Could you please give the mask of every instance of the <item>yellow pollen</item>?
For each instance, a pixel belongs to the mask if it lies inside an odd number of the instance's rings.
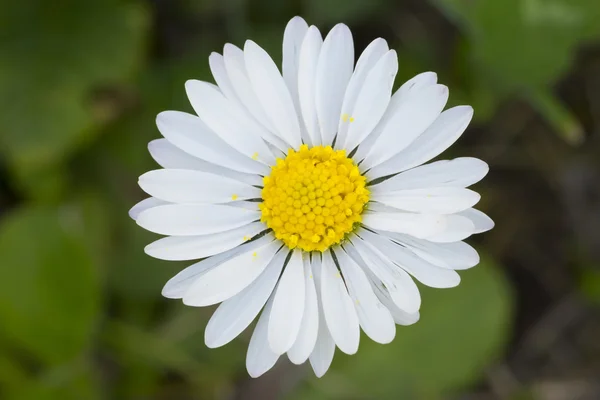
[[[237,200],[238,199],[238,195],[236,194],[234,194],[231,196],[232,200]]]
[[[343,113],[341,117],[343,122],[350,122],[350,123],[354,122],[355,119],[348,114],[347,113]]]
[[[254,160],[257,160],[259,155],[258,152],[255,152],[252,156],[251,158]]]
[[[298,248],[305,251],[324,251],[330,247],[341,242],[361,220],[361,216],[370,194],[366,186],[366,178],[361,175],[358,168],[343,150],[334,150],[329,146],[317,146],[310,148],[303,144],[298,151],[291,149],[285,159],[278,159],[269,176],[264,178],[264,186],[262,190],[261,221],[273,230],[274,235],[290,248]]]

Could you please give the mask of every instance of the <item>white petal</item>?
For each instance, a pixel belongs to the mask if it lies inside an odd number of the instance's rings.
[[[474,234],[479,233],[485,232],[491,230],[495,225],[492,219],[481,211],[474,209],[470,209],[461,212],[458,214],[469,219],[474,225]]]
[[[148,147],[150,154],[157,163],[164,168],[171,169],[179,169],[198,170],[224,176],[230,178],[249,184],[249,185],[262,186],[262,178],[256,174],[250,174],[237,171],[208,162],[193,156],[180,149],[165,139],[158,139],[149,142]]]
[[[323,306],[323,310],[329,331],[336,345],[346,354],[355,354],[358,349],[360,334],[358,317],[352,300],[348,294],[345,284],[329,252],[324,252],[323,257],[321,280],[321,295]]]
[[[144,191],[154,197],[173,203],[226,203],[238,200],[256,199],[262,197],[260,189],[233,179],[201,171],[180,169],[161,169],[148,172],[139,177],[138,184]]]
[[[390,117],[373,147],[362,163],[363,168],[368,169],[380,164],[396,155],[410,144],[430,126],[441,113],[448,99],[448,87],[437,84],[431,86],[427,86],[419,91],[410,94],[408,99],[400,106],[395,114]]]
[[[322,377],[328,370],[332,362],[335,351],[335,344],[329,330],[324,316],[321,292],[321,277],[322,263],[320,255],[313,255],[312,260],[312,265],[313,275],[315,279],[315,283],[317,295],[319,316],[317,341],[313,350],[309,358],[310,363],[317,377]]]
[[[273,129],[267,114],[258,101],[256,94],[250,82],[247,72],[243,50],[234,45],[228,43],[224,45],[223,57],[225,70],[239,101],[243,108],[247,110],[252,117],[267,130]]]
[[[391,50],[386,53],[378,62],[369,73],[360,92],[350,118],[346,122],[349,126],[344,148],[349,149],[353,149],[357,146],[370,134],[380,121],[389,104],[394,81],[398,68],[398,59],[395,51]],[[342,114],[342,123],[346,116]]]
[[[316,81],[316,107],[323,143],[328,145],[332,143],[338,127],[343,99],[348,82],[352,74],[354,59],[354,52],[352,35],[348,27],[343,24],[337,24],[329,33],[325,39],[320,54],[317,68]]]
[[[300,330],[297,338],[293,345],[288,352],[288,357],[293,364],[301,364],[306,361],[314,349],[317,338],[319,326],[319,314],[317,296],[312,269],[310,263],[308,254],[304,253],[303,257],[305,288],[305,305]]]
[[[208,271],[200,277],[188,288],[183,297],[183,301],[185,305],[201,307],[215,304],[230,298],[237,294],[253,282],[264,270],[270,262],[281,245],[278,241],[273,241],[252,251],[244,252],[224,262],[219,266]]]
[[[224,203],[236,201],[239,196],[235,193],[240,192],[241,199],[257,198],[259,189],[253,187],[234,180],[223,178],[216,175],[200,171],[173,169],[161,169],[147,172],[140,177],[138,183],[145,192],[165,201],[173,203]],[[223,186],[218,185],[222,182]]]
[[[195,80],[188,80],[185,85],[188,97],[195,111],[205,124],[218,135],[221,139],[244,155],[262,162],[268,165],[274,165],[276,159],[267,145],[262,139],[265,129],[261,127],[240,110],[234,103],[227,99],[216,89],[207,83]]]
[[[418,289],[415,283],[409,275],[403,270],[394,264],[373,245],[358,237],[354,237],[350,245],[345,247],[346,250],[356,263],[360,265],[367,274],[372,276],[374,280],[381,282],[385,285],[397,307],[409,313],[413,313],[419,310],[421,303],[421,297]]]
[[[308,30],[302,44],[298,69],[298,90],[300,107],[304,123],[311,141],[313,145],[318,145],[322,143],[315,102],[316,80],[317,66],[323,41],[320,32],[315,26],[311,26]]]
[[[391,118],[393,118],[396,114],[407,102],[412,100],[416,94],[423,91],[426,87],[435,86],[437,82],[437,74],[430,72],[426,72],[417,75],[404,83],[401,87],[396,90],[391,99],[388,108],[385,113],[378,128],[381,130],[387,126]]]
[[[408,234],[417,237],[422,238],[429,237],[439,232],[443,232],[446,226],[447,216],[441,215],[419,214],[404,212],[387,212],[373,211],[371,207],[368,211],[363,214],[363,224],[377,230],[381,230]]]
[[[242,107],[243,106],[235,91],[235,89],[228,75],[225,65],[224,61],[224,57],[220,54],[213,52],[209,57],[209,65],[214,79],[219,88],[226,98]]]
[[[212,164],[191,155],[180,149],[166,139],[154,139],[148,143],[148,150],[153,159],[163,168],[199,170],[203,170],[201,166],[208,165],[218,167],[216,164]]]
[[[418,75],[403,84],[394,94],[391,98],[388,106],[384,114],[379,123],[373,131],[360,145],[354,157],[353,158],[358,161],[363,160],[370,151],[387,125],[391,117],[395,115],[399,108],[405,103],[407,99],[411,98],[411,94],[418,91],[427,86],[435,85],[437,82],[437,75],[432,72],[426,72]]]
[[[338,262],[346,283],[350,297],[354,301],[360,325],[364,331],[373,341],[384,344],[389,343],[394,339],[396,332],[395,323],[389,311],[379,300],[374,293],[368,278],[361,268],[343,251],[337,251],[336,255]]]
[[[245,330],[256,317],[271,295],[279,277],[288,253],[282,249],[278,252],[262,274],[251,284],[241,292],[235,296],[223,302],[217,309],[208,323],[205,332],[205,342],[208,348],[214,348],[222,346],[228,343]]]
[[[185,293],[194,282],[207,271],[240,254],[244,252],[252,251],[271,242],[272,238],[268,235],[257,240],[245,244],[209,258],[202,260],[188,267],[181,271],[166,283],[162,291],[162,295],[167,298],[177,299],[182,298]]]
[[[407,235],[388,232],[381,232],[406,247],[420,257],[433,264],[440,267],[458,270],[468,269],[478,264],[480,260],[478,252],[465,242],[439,243],[432,242]]]
[[[395,95],[397,94],[398,98],[396,101],[401,102],[404,95],[409,93],[418,91],[425,87],[435,85],[437,82],[437,74],[433,72],[429,71],[422,73],[418,74],[404,83],[397,91]],[[406,97],[403,98],[406,99]]]
[[[306,34],[308,30],[308,24],[300,17],[296,16],[289,21],[285,29],[283,39],[282,70],[283,78],[292,97],[298,116],[300,111],[298,97],[298,73],[301,47]]]
[[[465,239],[475,233],[476,229],[472,220],[465,216],[460,215],[460,213],[458,214],[450,215],[446,216],[446,225],[442,231],[426,237],[427,240],[434,242],[444,243],[460,241]]]
[[[467,127],[471,120],[473,115],[473,109],[469,106],[459,106],[447,110],[441,113],[439,117],[419,136],[405,149],[387,161],[371,169],[367,174],[370,179],[374,179],[403,171],[425,163],[440,154],[449,147],[460,137]]]
[[[409,326],[419,321],[420,315],[419,311],[412,313],[408,313],[400,309],[393,301],[390,294],[382,284],[371,279],[371,284],[374,291],[376,295],[381,302],[389,311],[392,316],[395,323],[400,325]]]
[[[275,130],[270,121],[265,111],[260,104],[248,77],[243,52],[240,48],[228,43],[224,47],[223,62],[227,78],[231,83],[235,96],[230,99],[224,91],[225,96],[239,107],[247,116],[257,123],[260,127],[259,133],[264,140],[273,145],[280,151],[286,151],[289,146],[278,136],[273,133]]]
[[[237,207],[252,211],[260,211],[259,205],[260,203],[259,202],[251,201],[236,201],[227,204],[228,206]]]
[[[397,213],[402,211],[396,208],[385,205],[381,203],[375,202],[374,201],[368,203],[368,211],[375,214],[384,213]],[[233,204],[235,203],[230,203]]]
[[[382,194],[391,191],[432,187],[444,187],[448,186],[465,188],[479,181],[488,173],[489,169],[488,165],[484,162],[475,158],[464,157],[451,160],[442,160],[417,167],[401,173],[372,186],[370,189],[372,193]]]
[[[473,191],[465,188],[453,187],[430,187],[428,188],[411,189],[392,191],[394,192],[373,193],[371,200],[402,210],[420,213],[443,214],[450,214],[465,210],[476,204],[480,199],[480,195]]]
[[[253,222],[253,223],[228,231],[213,234],[194,236],[171,236],[160,239],[146,246],[144,250],[147,254],[158,259],[175,261],[180,260],[190,260],[203,258],[218,254],[238,246],[250,240],[252,237],[266,229],[265,225],[261,222]]]
[[[422,283],[428,286],[438,288],[448,288],[457,286],[460,282],[460,276],[453,270],[438,267],[417,256],[409,250],[395,243],[384,237],[363,229],[358,232],[378,253],[381,258],[386,258],[405,270]]]
[[[133,220],[137,220],[139,214],[146,210],[157,206],[169,204],[167,202],[151,197],[143,200],[134,205],[129,211],[129,215]]]
[[[252,85],[259,101],[263,108],[267,111],[267,115],[280,137],[297,149],[298,149],[301,143],[301,136],[298,118],[291,95],[276,65],[268,54],[259,46],[254,42],[250,40],[245,42],[244,50],[244,54],[247,71]]]
[[[377,38],[369,44],[361,54],[357,62],[353,73],[350,79],[345,93],[341,111],[341,115],[354,116],[354,110],[361,91],[365,85],[365,81],[373,68],[389,49],[386,41],[381,38]],[[344,148],[346,141],[349,124],[349,117],[346,120],[340,119],[338,129],[336,144],[336,148]],[[348,150],[352,150],[350,147]]]
[[[226,143],[199,118],[193,115],[176,111],[166,111],[159,114],[156,119],[157,126],[163,136],[170,142],[185,152],[208,162],[221,166],[233,169],[237,171],[261,174],[267,174],[271,171],[265,166],[245,156]]]
[[[305,301],[305,285],[303,269],[302,254],[300,250],[295,250],[292,255],[282,275],[276,291],[274,295],[273,306],[269,322],[268,335],[268,339],[271,350],[277,354],[283,354],[291,348],[297,338],[304,311]]]
[[[148,209],[140,213],[136,221],[141,227],[155,233],[166,235],[184,236],[209,234],[227,231],[243,226],[260,218],[260,212],[247,210],[242,208],[223,205],[197,204],[168,204]]]
[[[267,303],[263,311],[255,328],[249,344],[246,360],[246,367],[248,372],[251,377],[256,378],[263,374],[273,367],[280,356],[271,351],[268,341],[268,324],[273,302],[272,301],[273,297],[271,297]]]

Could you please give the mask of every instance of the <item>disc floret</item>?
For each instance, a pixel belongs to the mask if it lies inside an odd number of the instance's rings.
[[[270,175],[265,177],[260,207],[262,214],[261,219],[274,233],[277,239],[281,240],[290,248],[298,248],[308,252],[317,250],[322,252],[331,246],[340,243],[347,234],[351,232],[357,223],[361,222],[361,215],[369,198],[369,192],[366,188],[366,180],[352,160],[346,156],[345,150],[333,150],[331,146],[317,146],[310,148],[303,144],[298,151],[291,149],[285,159],[279,158]]]

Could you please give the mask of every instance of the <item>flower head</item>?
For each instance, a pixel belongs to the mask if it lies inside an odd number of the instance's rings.
[[[485,163],[470,157],[426,163],[449,147],[464,132],[473,114],[472,108],[464,105],[443,111],[449,92],[430,71],[405,82],[392,96],[392,88],[398,66],[396,54],[383,39],[376,39],[364,50],[355,66],[351,31],[343,24],[336,25],[323,40],[318,29],[297,16],[289,22],[284,34],[282,74],[267,53],[252,41],[247,41],[243,50],[228,44],[222,54],[211,53],[209,62],[216,84],[192,80],[185,83],[188,96],[197,116],[169,110],[157,116],[157,125],[164,138],[149,143],[150,153],[162,168],[140,176],[140,187],[151,196],[133,207],[130,214],[142,228],[167,236],[145,247],[148,255],[165,260],[200,260],[173,277],[163,288],[164,297],[182,299],[185,304],[198,307],[221,303],[208,323],[204,337],[207,347],[219,347],[234,339],[260,314],[248,348],[246,368],[253,378],[269,370],[283,353],[296,365],[309,360],[317,376],[322,376],[330,366],[336,346],[348,355],[357,352],[361,328],[374,342],[391,343],[398,325],[411,325],[419,319],[420,295],[413,278],[428,286],[443,288],[457,286],[460,278],[456,271],[473,267],[480,261],[476,251],[461,240],[492,228],[493,222],[474,207],[480,195],[466,188],[483,178],[489,169]]]

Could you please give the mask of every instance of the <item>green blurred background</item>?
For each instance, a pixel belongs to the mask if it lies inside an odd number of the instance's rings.
[[[291,399],[478,399],[551,400],[600,399],[600,102],[600,1],[594,0],[56,0],[2,0],[0,12],[0,399]],[[398,51],[400,62],[397,84],[417,73],[433,69],[451,89],[451,104],[472,104],[476,110],[474,123],[445,157],[476,156],[490,163],[491,173],[476,189],[484,195],[480,207],[496,221],[495,230],[470,240],[484,256],[481,265],[463,273],[460,287],[450,290],[423,289],[422,321],[411,327],[398,327],[396,341],[383,347],[363,337],[359,354],[350,357],[337,352],[330,373],[317,380],[308,366],[293,367],[283,358],[271,372],[256,380],[248,378],[244,364],[249,332],[222,349],[208,350],[203,343],[203,331],[212,310],[189,308],[159,295],[164,282],[187,264],[157,261],[143,254],[143,246],[155,239],[127,217],[127,210],[144,196],[136,184],[138,175],[157,167],[146,151],[147,142],[160,136],[153,122],[157,112],[169,109],[190,111],[183,85],[188,78],[211,80],[207,56],[228,41],[240,46],[247,37],[259,42],[279,63],[283,28],[293,15],[301,15],[325,32],[339,21],[352,27],[358,53],[374,38],[383,37]]]

